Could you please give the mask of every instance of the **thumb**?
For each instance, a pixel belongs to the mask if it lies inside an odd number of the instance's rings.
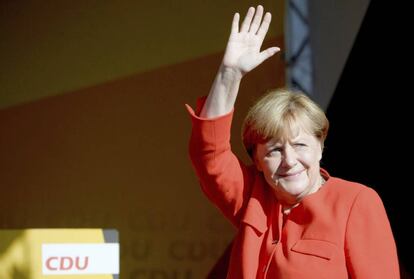
[[[275,54],[280,51],[280,48],[278,47],[271,47],[259,53],[259,63],[261,63]]]

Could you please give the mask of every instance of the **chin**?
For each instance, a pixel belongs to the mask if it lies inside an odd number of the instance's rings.
[[[307,187],[306,185],[294,183],[297,185],[285,185],[288,187],[284,187],[285,191],[289,194],[296,197],[300,197],[303,196],[306,191]]]

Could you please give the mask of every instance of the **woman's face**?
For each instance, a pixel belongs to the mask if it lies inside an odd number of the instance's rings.
[[[294,205],[307,195],[316,191],[319,187],[321,182],[320,173],[320,160],[322,156],[322,150],[320,141],[314,136],[310,134],[300,127],[294,137],[284,141],[273,139],[261,144],[256,144],[255,163],[258,170],[262,172],[267,182],[272,188],[279,202],[286,205]]]

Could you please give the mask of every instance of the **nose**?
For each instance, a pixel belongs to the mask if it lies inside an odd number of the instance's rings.
[[[296,165],[297,163],[297,155],[293,147],[287,144],[283,151],[282,166],[285,168],[290,168]]]

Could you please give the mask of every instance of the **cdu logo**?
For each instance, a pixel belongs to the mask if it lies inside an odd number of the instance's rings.
[[[71,243],[66,243],[64,244],[42,244],[42,271],[44,275],[73,274],[119,274],[119,243],[89,243],[85,244]]]
[[[64,270],[69,270],[73,269],[80,270],[86,270],[88,266],[89,258],[88,256],[84,256],[82,260],[80,256],[72,257],[58,257],[52,256],[48,258],[47,258],[45,263],[45,267],[49,270],[51,271]]]

